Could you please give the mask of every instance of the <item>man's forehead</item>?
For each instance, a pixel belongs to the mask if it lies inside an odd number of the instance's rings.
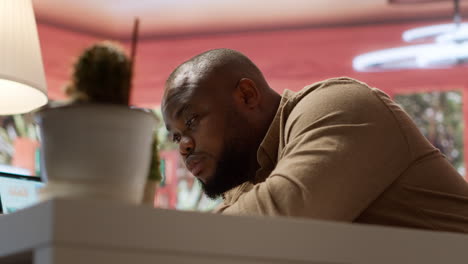
[[[196,87],[182,87],[168,93],[164,100],[162,107],[163,115],[167,118],[172,120],[176,120],[180,118],[183,114],[189,111],[201,110],[210,103],[210,98],[212,95],[205,93]]]
[[[171,87],[175,88],[187,85],[188,84],[195,83],[197,78],[193,71],[190,69],[185,67],[185,68],[182,69],[178,71],[178,72],[174,77],[171,84]]]
[[[217,79],[214,72],[206,71],[206,67],[202,67],[198,64],[194,65],[184,65],[179,69],[177,71],[175,76],[173,76],[171,82],[167,84],[165,93],[162,104],[166,116],[173,118],[174,114],[179,113],[180,107],[186,105],[193,106],[203,102],[203,104],[208,103],[214,97],[218,97],[217,95],[219,83],[217,83]]]
[[[203,63],[197,62],[199,63],[190,62],[192,63],[187,63],[180,66],[176,71],[172,79],[172,86],[177,87],[200,83],[204,80],[210,77],[211,73],[206,65]]]
[[[172,100],[174,101],[170,101],[164,105],[163,106],[162,110],[164,122],[165,122],[167,130],[171,132],[171,128],[169,124],[170,123],[174,121],[179,119],[183,114],[185,112],[190,109],[191,105],[188,101],[183,101],[181,102]]]
[[[204,108],[199,106],[202,104],[195,98],[194,98],[193,94],[189,94],[191,95],[176,97],[177,98],[172,97],[172,100],[167,100],[167,103],[163,107],[162,112],[163,110],[163,117],[166,124],[167,130],[171,131],[169,123],[179,120],[184,116],[189,113],[195,111],[200,111]]]
[[[167,93],[166,97],[164,98],[163,109],[164,114],[168,117],[174,118],[174,115],[184,108],[187,108],[193,98],[193,93],[190,89],[186,89],[181,88],[177,89],[173,89]]]
[[[176,107],[181,104],[187,104],[193,101],[198,101],[207,99],[212,96],[216,93],[216,89],[212,89],[213,84],[208,81],[210,80],[204,80],[200,79],[190,78],[177,77],[172,84],[168,87],[165,95],[163,100],[163,104],[169,109]]]

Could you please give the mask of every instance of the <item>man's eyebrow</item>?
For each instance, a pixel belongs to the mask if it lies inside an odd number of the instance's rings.
[[[174,112],[173,118],[176,120],[180,118],[182,114],[183,114],[191,107],[190,104],[186,103],[184,104]]]
[[[173,119],[177,120],[178,119],[188,110],[191,108],[191,105],[187,103],[185,103],[176,110],[173,115]],[[170,132],[171,131],[171,127],[168,125],[166,125],[166,130]]]

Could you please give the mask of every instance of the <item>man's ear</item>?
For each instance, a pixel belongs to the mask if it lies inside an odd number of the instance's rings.
[[[248,78],[244,78],[240,79],[235,89],[234,96],[237,103],[242,106],[250,109],[254,109],[255,108],[259,105],[260,101],[260,97],[261,95],[255,83],[255,82]]]

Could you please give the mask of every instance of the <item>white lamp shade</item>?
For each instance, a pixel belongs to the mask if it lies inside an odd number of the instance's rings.
[[[31,0],[0,0],[0,115],[23,113],[28,112],[46,104],[47,102],[47,89],[40,47],[36,24]]]

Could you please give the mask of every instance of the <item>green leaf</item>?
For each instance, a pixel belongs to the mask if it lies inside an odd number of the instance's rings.
[[[20,137],[27,137],[28,135],[27,128],[23,118],[21,115],[14,115],[13,117],[17,132],[18,133]]]

